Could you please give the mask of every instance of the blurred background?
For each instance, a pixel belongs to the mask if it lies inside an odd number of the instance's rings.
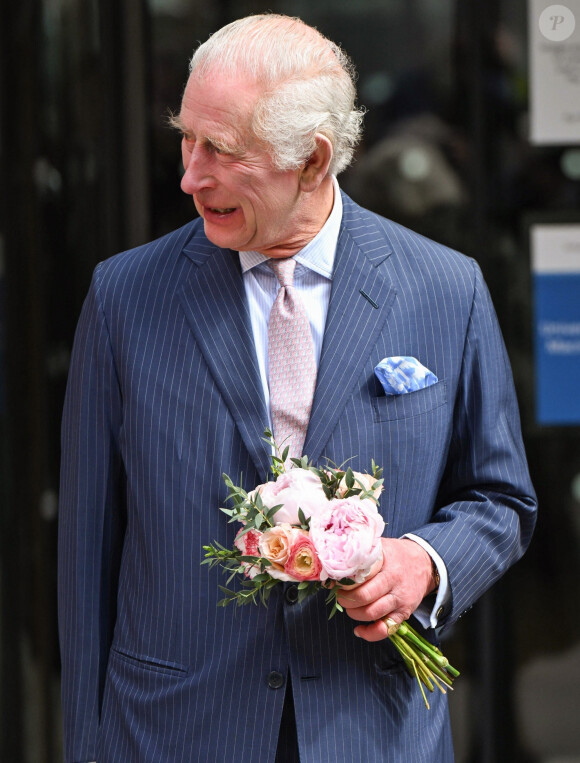
[[[580,117],[566,139],[530,141],[529,30],[537,28],[537,3],[519,0],[269,0],[267,6],[248,0],[22,0],[0,4],[0,760],[6,763],[51,763],[61,760],[58,651],[56,617],[56,555],[60,415],[75,324],[96,262],[187,222],[194,215],[191,200],[180,192],[180,137],[165,126],[169,109],[178,109],[190,55],[197,41],[236,17],[268,9],[301,17],[344,47],[358,65],[360,102],[368,108],[365,136],[356,164],[339,179],[343,188],[359,203],[474,257],[480,263],[494,299],[516,378],[527,451],[541,509],[536,533],[527,556],[446,635],[445,650],[463,673],[450,700],[458,762],[580,762],[578,711],[580,704],[580,417],[572,412],[555,423],[538,416],[538,379],[534,348],[534,282],[530,249],[530,226],[580,223]],[[568,47],[566,87],[580,105],[580,45]],[[567,362],[575,395],[580,396],[578,354],[571,347]],[[566,290],[562,299],[578,311],[580,291]],[[572,245],[579,245],[578,228],[570,227]]]

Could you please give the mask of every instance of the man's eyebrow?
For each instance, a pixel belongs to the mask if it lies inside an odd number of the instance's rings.
[[[244,152],[243,146],[236,144],[230,144],[218,138],[207,136],[200,136],[203,142],[223,152],[236,156],[241,156]],[[168,122],[169,126],[174,128],[183,134],[186,138],[191,135],[190,130],[186,127],[179,114],[178,115],[170,114],[168,118]]]
[[[175,129],[184,134],[186,134],[188,131],[183,122],[180,115],[178,114],[169,113],[167,120],[167,124],[171,127]]]
[[[202,140],[213,147],[225,153],[235,156],[241,156],[244,152],[243,147],[237,144],[229,144],[217,138],[207,136],[203,136]]]

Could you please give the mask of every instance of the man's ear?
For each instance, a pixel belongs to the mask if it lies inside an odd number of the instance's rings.
[[[315,134],[316,147],[314,151],[305,163],[301,171],[300,182],[301,189],[306,192],[311,192],[316,190],[322,181],[328,174],[328,170],[333,154],[333,149],[332,144],[326,136],[320,133]]]

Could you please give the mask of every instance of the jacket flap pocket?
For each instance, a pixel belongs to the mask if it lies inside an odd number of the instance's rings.
[[[399,395],[386,395],[374,398],[373,403],[375,418],[377,422],[410,418],[424,414],[447,403],[447,386],[445,381],[440,381],[423,389]]]

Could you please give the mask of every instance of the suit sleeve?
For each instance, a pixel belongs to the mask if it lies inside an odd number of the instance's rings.
[[[59,628],[61,644],[65,761],[87,761],[96,759],[98,725],[106,665],[115,619],[118,571],[124,524],[123,473],[119,445],[122,403],[109,335],[99,297],[97,268],[79,320],[73,349],[62,424],[62,451],[59,517]]]
[[[475,602],[524,552],[529,544],[536,520],[536,499],[529,475],[521,432],[518,407],[509,362],[491,299],[478,266],[473,262],[475,271],[474,290],[453,417],[453,431],[446,468],[440,487],[432,523],[413,531],[430,544],[440,554],[447,568],[451,593],[450,605],[440,621],[441,626],[450,624]]]

